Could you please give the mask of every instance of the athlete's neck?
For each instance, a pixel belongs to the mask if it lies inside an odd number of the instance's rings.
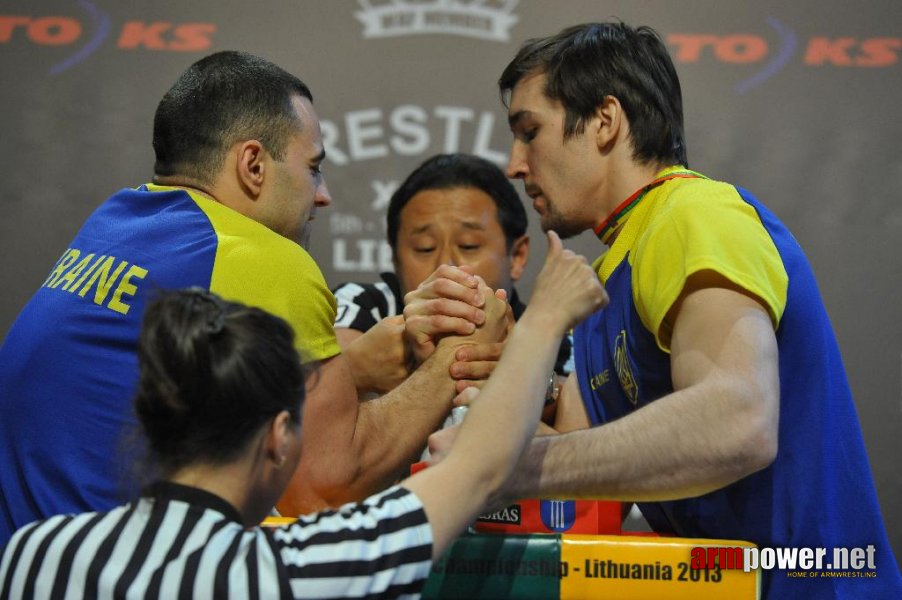
[[[612,179],[604,206],[604,212],[594,229],[596,234],[601,238],[601,231],[605,230],[603,242],[610,246],[620,233],[628,215],[629,208],[623,205],[626,201],[637,196],[637,191],[641,190],[653,182],[658,173],[669,166],[658,162],[648,163],[637,163],[631,160],[626,167],[615,171],[616,175]]]
[[[218,202],[218,200],[209,186],[190,178],[182,176],[165,176],[153,175],[152,182],[156,185],[179,188],[198,193],[210,199]]]

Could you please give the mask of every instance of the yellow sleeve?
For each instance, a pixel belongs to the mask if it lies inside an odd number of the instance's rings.
[[[304,362],[323,360],[339,354],[340,350],[333,328],[336,314],[336,301],[313,258],[297,244],[271,231],[264,226],[215,203],[207,202],[202,205],[218,236],[218,245],[209,289],[227,299],[264,309],[286,320],[295,331],[295,346]]]
[[[670,351],[661,336],[661,326],[667,313],[679,296],[688,278],[696,272],[707,270],[715,271],[759,299],[768,311],[776,330],[786,304],[788,277],[776,246],[761,221],[754,207],[742,199],[733,186],[719,182],[699,180],[681,186],[674,191],[653,217],[637,244],[635,253],[631,257],[634,301],[643,324],[654,333],[660,349]]]

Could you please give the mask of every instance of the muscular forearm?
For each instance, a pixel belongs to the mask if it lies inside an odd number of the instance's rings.
[[[512,493],[519,496],[596,497],[631,500],[665,500],[696,496],[718,489],[769,465],[776,457],[779,425],[779,383],[778,350],[769,314],[753,299],[728,289],[705,288],[687,294],[674,327],[671,349],[671,376],[676,390],[627,416],[600,427],[535,440],[523,464],[523,470]]]
[[[361,402],[353,442],[353,451],[357,458],[357,468],[352,479],[342,490],[342,501],[357,500],[384,489],[406,475],[410,464],[416,460],[425,447],[428,436],[439,427],[450,410],[455,385],[448,373],[456,346],[440,346],[410,377],[392,391],[378,398]]]
[[[277,508],[284,514],[302,514],[359,500],[387,487],[403,475],[425,446],[429,434],[436,429],[449,411],[454,385],[448,372],[456,346],[444,346],[406,381],[385,396],[366,401],[357,401],[348,362],[343,355],[321,363],[310,379],[305,407],[302,461]]]
[[[454,386],[448,372],[456,346],[445,348],[441,348],[403,383],[390,393],[375,399],[353,403],[353,410],[348,406],[330,413],[327,402],[319,403],[320,411],[305,419],[305,434],[302,461],[278,507],[282,514],[304,514],[362,499],[386,488],[403,476],[425,446],[428,435],[437,428],[450,409]],[[350,374],[346,369],[343,376],[350,378]]]
[[[475,485],[485,485],[489,493],[493,493],[514,469],[516,459],[522,452],[530,434],[534,433],[537,419],[509,418],[514,413],[540,413],[549,371],[554,363],[557,339],[563,334],[553,321],[544,319],[542,315],[527,312],[512,332],[507,348],[491,378],[487,382],[478,400],[472,405],[467,418],[468,424],[462,430],[455,445],[454,459],[470,465],[469,471]],[[495,435],[499,423],[507,423],[509,430],[505,436]]]
[[[767,414],[761,411],[760,391],[753,388],[737,386],[735,382],[723,382],[684,390],[657,401],[628,416],[603,426],[561,435],[536,438],[522,459],[516,476],[506,493],[518,497],[596,497],[609,499],[643,501],[667,500],[697,496],[725,486],[769,464],[776,450],[775,432]]]
[[[406,379],[410,374],[405,344],[402,334],[404,330],[403,316],[385,318],[366,332],[345,328],[336,328],[335,332],[349,366],[359,397],[365,397],[369,394],[383,394],[393,389]]]

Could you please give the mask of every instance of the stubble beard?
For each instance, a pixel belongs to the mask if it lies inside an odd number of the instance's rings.
[[[562,240],[577,236],[585,230],[586,228],[570,221],[560,212],[546,199],[546,210],[545,214],[541,216],[540,224],[543,231],[547,233],[550,230],[554,230]]]
[[[297,240],[300,246],[309,252],[310,247],[310,243],[312,231],[311,221],[307,221],[302,227],[299,235]]]

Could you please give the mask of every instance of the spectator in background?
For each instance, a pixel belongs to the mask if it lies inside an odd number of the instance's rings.
[[[442,154],[429,158],[413,171],[393,194],[387,212],[387,234],[396,271],[381,273],[379,283],[345,283],[333,289],[338,303],[336,334],[350,363],[358,392],[386,393],[406,378],[428,351],[406,335],[403,315],[429,324],[419,327],[419,331],[431,326],[434,336],[445,332],[463,334],[473,325],[459,314],[441,312],[443,307],[431,285],[449,270],[447,266],[461,267],[485,280],[490,288],[506,290],[515,320],[526,308],[514,286],[524,272],[529,252],[526,211],[514,187],[498,167],[481,157],[464,154]],[[452,375],[459,381],[458,389],[488,376],[501,351],[501,343],[461,350],[458,362],[452,366]],[[562,377],[569,371],[570,341],[566,336],[560,345],[554,372]],[[558,381],[549,374],[548,403],[553,404]],[[450,305],[469,312],[469,306]]]

